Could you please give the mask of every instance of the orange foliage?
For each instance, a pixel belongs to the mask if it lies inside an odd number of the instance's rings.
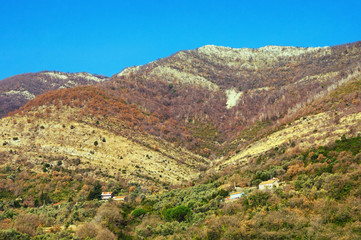
[[[298,174],[303,172],[304,170],[304,164],[303,162],[299,162],[295,164],[288,167],[286,175],[288,178],[292,178],[293,176],[297,176]]]
[[[7,218],[0,220],[0,229],[5,230],[3,229],[8,229],[12,228],[13,225],[11,220],[10,218]]]

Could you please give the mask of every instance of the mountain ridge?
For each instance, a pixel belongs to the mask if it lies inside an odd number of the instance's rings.
[[[217,159],[228,158],[236,151],[244,151],[247,146],[272,129],[285,123],[295,121],[293,115],[311,103],[328,94],[357,76],[360,72],[361,42],[331,47],[315,48],[305,48],[268,46],[257,49],[234,49],[209,45],[193,50],[181,51],[170,56],[145,65],[127,68],[109,78],[101,78],[102,83],[66,90],[60,90],[46,93],[32,100],[17,112],[23,114],[37,115],[44,117],[64,108],[74,108],[78,114],[69,114],[67,118],[85,123],[95,128],[100,127],[135,141],[139,138],[148,137],[164,141],[206,158]],[[63,73],[46,72],[39,73],[68,80],[69,76]],[[254,52],[251,60],[234,53],[238,51]],[[250,70],[243,62],[253,62],[258,70]],[[210,57],[209,49],[216,52],[217,57]],[[254,128],[258,130],[250,135],[245,134]],[[218,54],[219,49],[232,53]],[[274,55],[264,54],[269,52],[281,56],[275,59]],[[96,76],[86,75],[93,80],[99,80]],[[48,113],[44,115],[43,108],[47,109]],[[274,79],[264,83],[264,79]],[[279,79],[285,75],[288,79]],[[97,121],[101,125],[94,125]],[[38,108],[41,113],[36,113]]]
[[[51,90],[74,87],[79,85],[94,84],[105,81],[107,77],[99,75],[93,75],[85,72],[73,73],[67,73],[56,71],[43,71],[36,73],[26,73],[13,76],[4,79],[0,81],[0,118],[7,115],[8,113],[17,109],[36,96]]]

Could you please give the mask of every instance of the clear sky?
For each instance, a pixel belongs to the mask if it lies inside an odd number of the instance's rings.
[[[110,76],[129,66],[145,64],[151,61],[168,56],[180,50],[194,49],[209,44],[239,48],[243,47],[258,48],[266,45],[309,46],[329,46],[361,40],[361,0],[342,0],[338,1],[326,0],[208,0],[146,0],[108,0],[1,0],[0,8],[0,79],[21,73],[48,70],[55,70],[67,72],[78,72],[83,71]]]

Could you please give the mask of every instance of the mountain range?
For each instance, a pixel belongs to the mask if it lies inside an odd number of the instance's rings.
[[[17,75],[0,81],[0,239],[133,239],[360,239],[361,229],[361,82],[361,41],[337,46],[301,48],[297,47],[269,46],[256,49],[242,48],[238,49],[209,45],[192,50],[178,52],[168,57],[140,66],[129,67],[110,77],[85,73],[68,73],[49,71]],[[111,192],[118,197],[106,202],[100,200],[102,191]],[[262,189],[259,185],[276,182],[278,188]],[[125,202],[115,199],[130,200]]]
[[[307,48],[268,46],[257,49],[236,49],[209,45],[193,50],[181,51],[169,57],[141,66],[127,68],[109,78],[85,73],[68,74],[60,72],[44,72],[14,76],[0,81],[1,97],[1,110],[3,114],[20,107],[0,122],[4,147],[19,153],[19,157],[29,158],[40,170],[42,161],[38,155],[54,155],[64,158],[78,158],[85,163],[82,167],[91,169],[100,167],[100,171],[112,176],[119,174],[131,181],[177,183],[193,179],[206,171],[223,169],[230,165],[239,164],[252,156],[261,154],[275,147],[286,144],[305,148],[313,144],[327,144],[324,134],[329,134],[331,140],[350,131],[359,132],[360,107],[359,93],[355,91],[341,96],[341,102],[335,103],[332,94],[360,79],[361,41],[356,43],[330,47]]]

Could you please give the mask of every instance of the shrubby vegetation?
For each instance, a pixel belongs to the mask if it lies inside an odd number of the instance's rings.
[[[40,208],[30,204],[24,206],[24,201],[16,200],[14,189],[3,189],[1,193],[0,218],[1,229],[7,229],[0,232],[0,239],[56,239],[65,238],[84,239],[88,238],[101,239],[137,239],[158,237],[188,239],[308,239],[349,239],[359,239],[361,235],[361,183],[361,136],[351,138],[342,137],[333,144],[304,151],[282,151],[275,149],[251,161],[244,167],[226,170],[232,173],[205,176],[202,184],[175,189],[156,194],[148,194],[129,203],[103,202],[97,200],[87,201],[85,197],[70,201],[66,198],[58,205],[44,203]],[[243,188],[258,186],[259,180],[266,180],[271,176],[277,177],[285,183],[273,191],[262,191],[250,188],[242,198],[233,202],[223,202],[234,183]],[[129,187],[128,191],[139,194],[141,188],[135,185]],[[17,177],[13,170],[6,167],[2,173]],[[98,191],[100,184],[94,184],[92,188],[88,188],[88,193]],[[50,202],[54,198],[50,194]],[[17,196],[23,196],[26,191]],[[74,225],[78,226],[75,230]]]

